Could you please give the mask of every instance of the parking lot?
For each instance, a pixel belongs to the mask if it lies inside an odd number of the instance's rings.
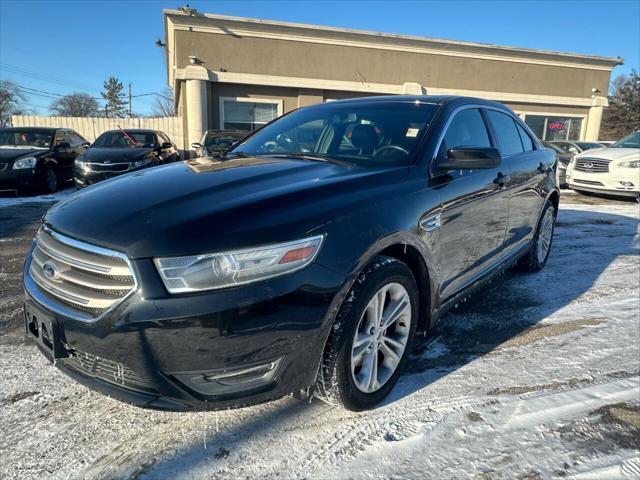
[[[545,270],[533,275],[508,272],[449,314],[427,338],[419,341],[403,378],[383,406],[366,413],[345,412],[315,400],[310,403],[289,398],[254,407],[216,413],[164,413],[139,409],[97,394],[68,379],[47,362],[23,333],[21,306],[21,266],[40,218],[52,202],[70,194],[65,190],[53,196],[0,200],[0,406],[1,478],[132,478],[330,478],[334,477],[375,478],[616,478],[640,476],[640,461],[637,448],[640,441],[640,300],[637,295],[640,278],[639,210],[637,203],[583,196],[564,190],[551,257]]]

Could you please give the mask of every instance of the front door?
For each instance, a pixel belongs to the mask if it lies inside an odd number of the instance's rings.
[[[499,258],[504,240],[508,214],[508,202],[500,179],[504,177],[500,167],[488,169],[434,172],[434,188],[439,192],[441,207],[436,256],[440,288],[440,299],[443,301],[455,294],[480,277],[489,266]],[[449,149],[459,147],[495,147],[488,133],[484,116],[478,108],[467,108],[455,112],[438,149],[438,157],[444,156]]]

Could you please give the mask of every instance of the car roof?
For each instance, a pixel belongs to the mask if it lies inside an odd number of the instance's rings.
[[[50,131],[52,132],[58,130],[64,129],[60,127],[2,127],[4,128],[0,128],[0,130],[7,131]]]
[[[439,105],[443,105],[451,103],[457,103],[461,104],[469,103],[496,107],[502,109],[508,108],[505,105],[495,101],[473,97],[448,95],[382,95],[378,96],[359,97],[333,101],[322,104],[323,105],[355,103],[367,103],[371,104],[378,103],[415,103],[415,102]]]

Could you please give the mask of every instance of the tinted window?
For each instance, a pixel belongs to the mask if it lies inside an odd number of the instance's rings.
[[[68,133],[70,140],[70,144],[73,146],[77,146],[82,144],[86,142],[86,140],[74,131],[73,131],[68,132]]]
[[[501,152],[502,156],[508,156],[524,152],[521,139],[514,121],[509,115],[498,112],[494,110],[487,110],[488,116],[493,128],[499,148]]]
[[[533,142],[529,135],[520,125],[516,123],[517,128],[521,139],[524,150],[525,151],[530,151],[534,150]]]
[[[65,131],[63,130],[58,130],[56,133],[54,143],[54,145],[56,145],[62,142],[66,142],[68,141],[65,135]]]
[[[152,147],[156,146],[156,138],[154,132],[134,131],[108,131],[99,136],[94,143],[93,146],[99,148],[129,148]]]
[[[438,107],[430,104],[398,101],[374,102],[366,103],[348,102],[329,102],[299,109],[273,122],[232,149],[229,154],[242,153],[253,156],[315,155],[361,166],[404,165],[413,162],[423,136]]]
[[[0,146],[19,147],[48,148],[51,146],[52,134],[52,130],[37,130],[31,129],[21,130],[17,129],[5,130],[0,130]]]
[[[439,157],[444,157],[449,149],[459,147],[491,147],[489,136],[482,115],[478,109],[466,109],[456,114],[451,122],[443,139],[439,152]]]

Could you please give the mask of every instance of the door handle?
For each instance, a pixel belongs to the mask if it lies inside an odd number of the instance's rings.
[[[510,180],[510,176],[499,173],[497,177],[495,178],[493,182],[499,186],[502,187]]]

